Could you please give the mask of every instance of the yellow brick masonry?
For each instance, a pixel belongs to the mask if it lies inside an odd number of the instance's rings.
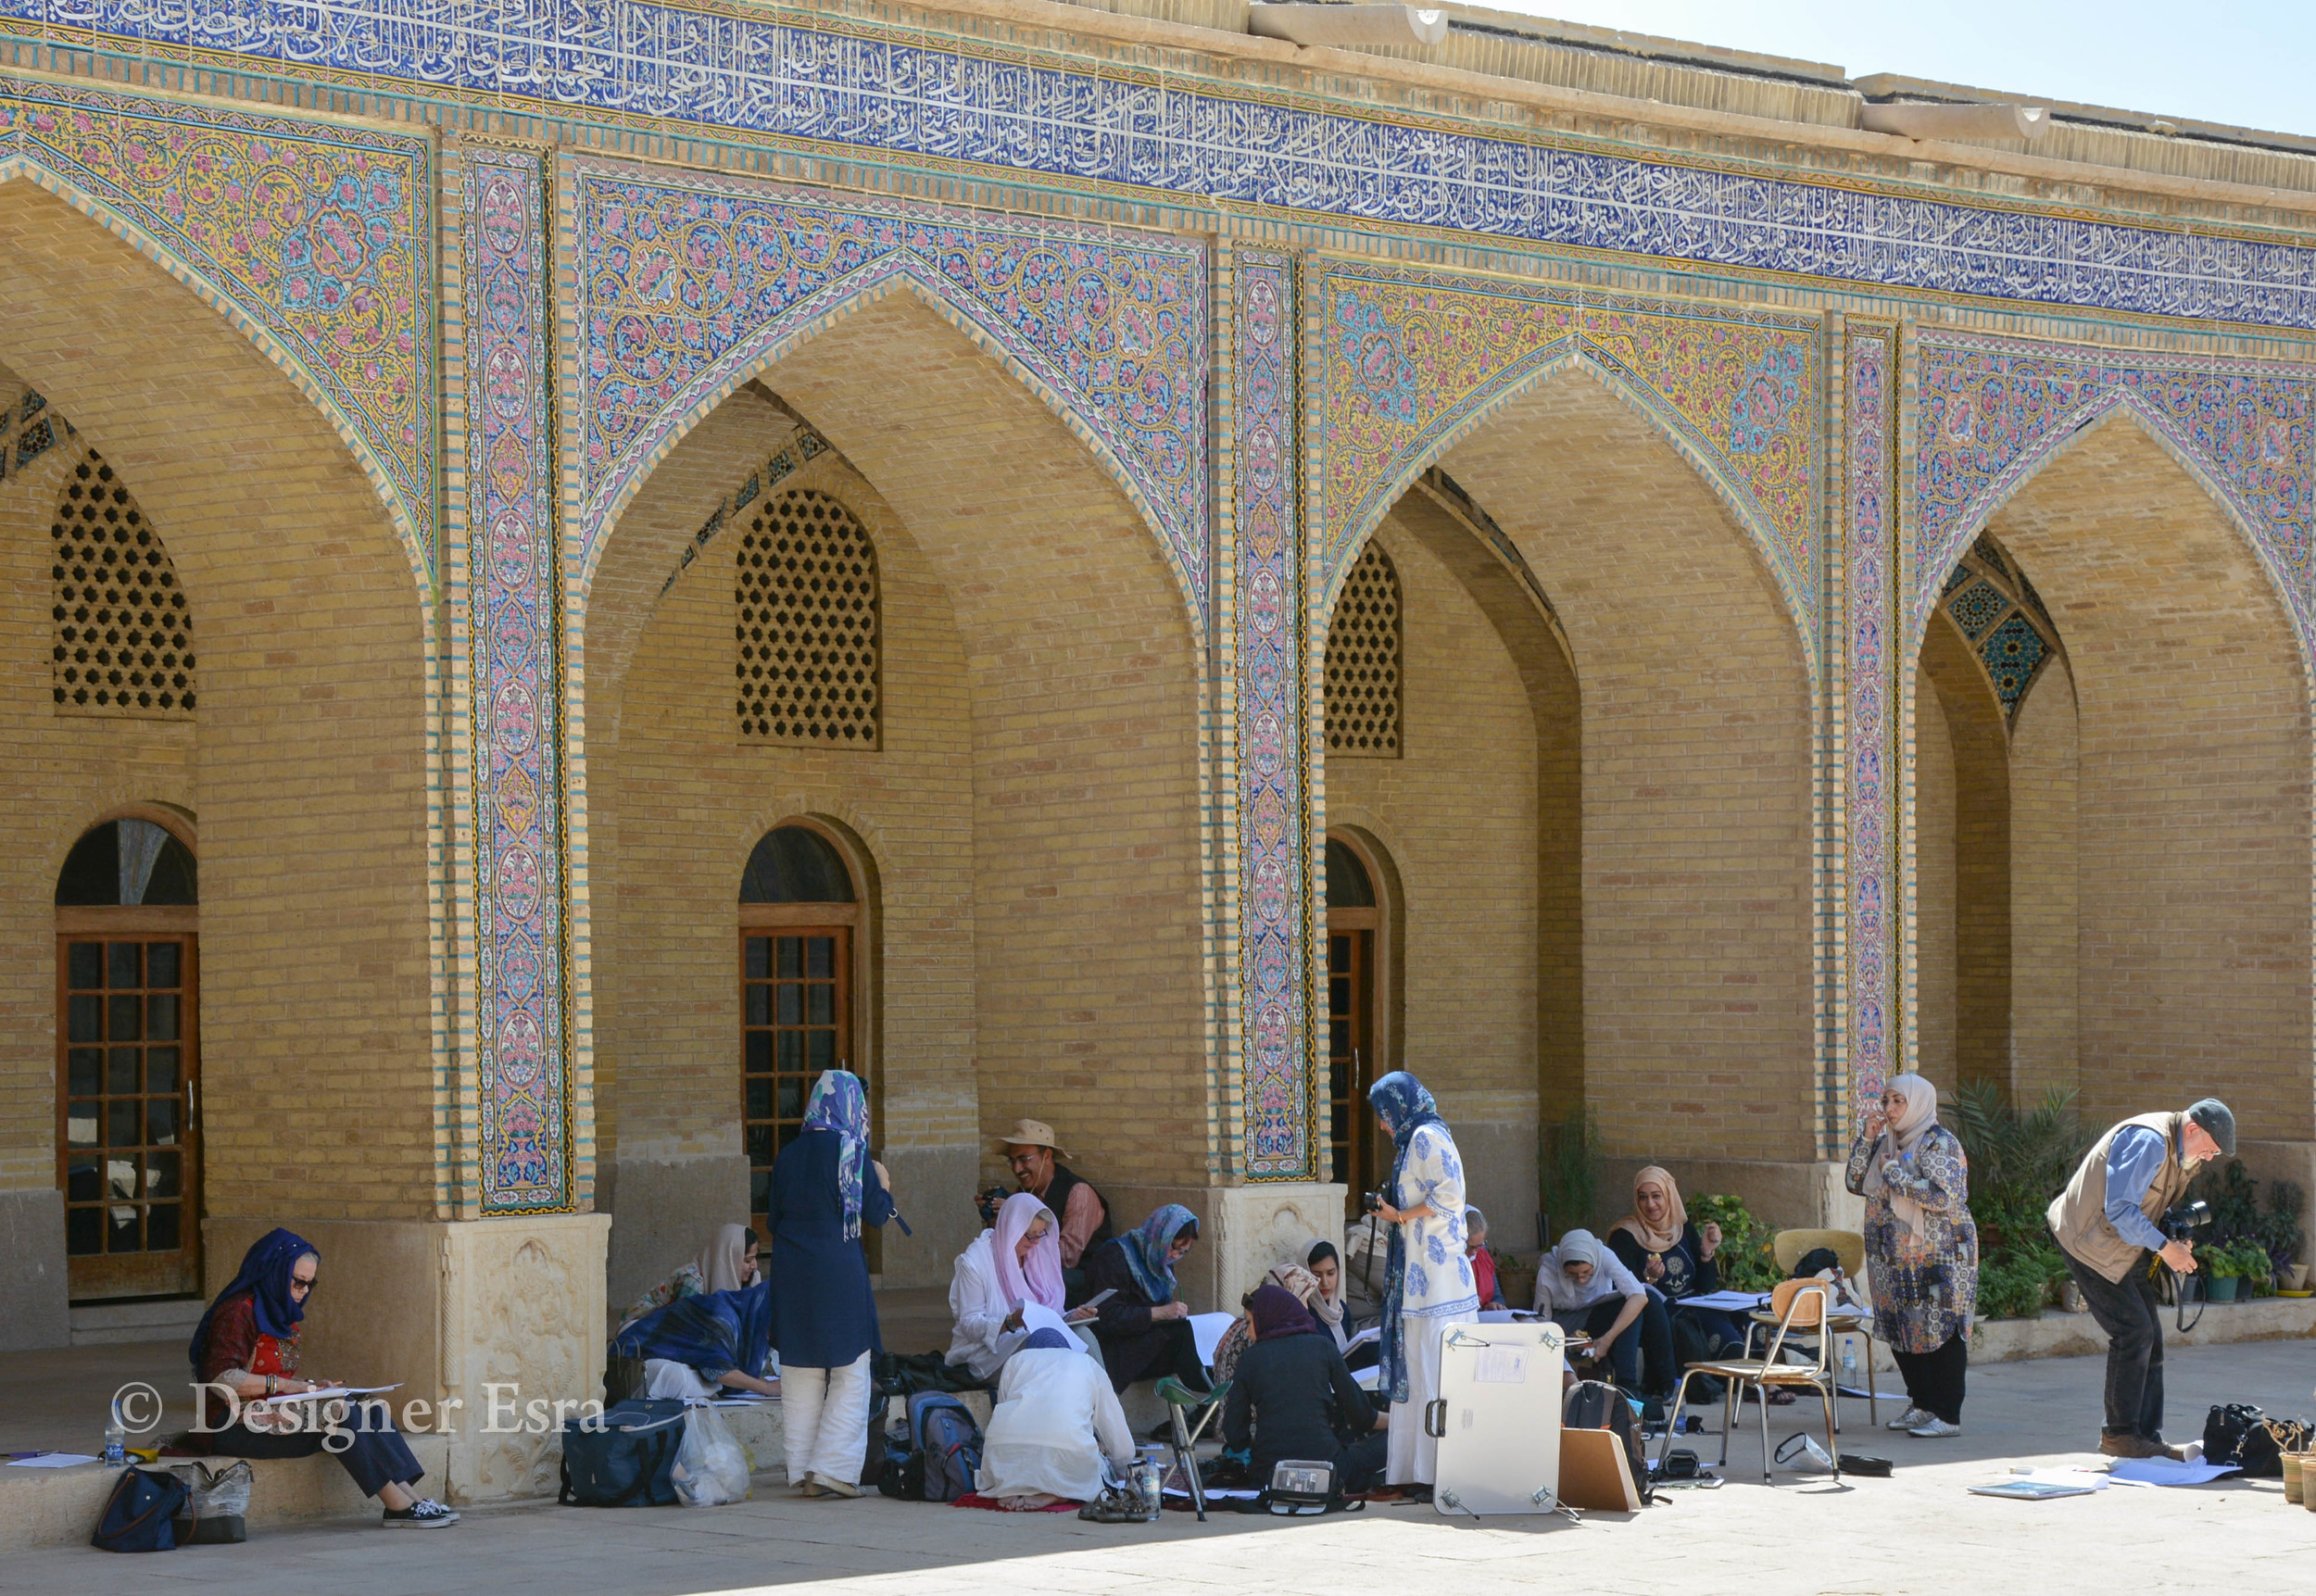
[[[46,570],[26,543],[47,541],[37,504],[11,499],[5,520],[6,724],[6,840],[5,1067],[11,1080],[53,1066],[53,1007],[27,999],[53,976],[53,944],[43,927],[61,852],[87,818],[130,793],[192,808],[199,820],[208,1214],[399,1218],[433,1212],[426,911],[423,603],[377,496],[314,408],[244,336],[152,264],[54,196],[20,182],[0,203],[0,266],[11,286],[0,307],[0,348],[113,463],[167,542],[195,613],[202,688],[194,733],[44,717],[45,627],[33,618]],[[49,1135],[13,1092],[5,1129],[7,1179],[31,1176]]]

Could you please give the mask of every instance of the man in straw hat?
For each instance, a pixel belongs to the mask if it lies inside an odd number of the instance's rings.
[[[1059,1218],[1059,1243],[1066,1279],[1074,1288],[1084,1253],[1113,1237],[1107,1206],[1094,1187],[1060,1162],[1064,1154],[1051,1125],[1025,1117],[997,1139],[1020,1190],[1038,1196]]]

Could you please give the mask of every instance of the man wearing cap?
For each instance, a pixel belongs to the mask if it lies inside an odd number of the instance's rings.
[[[1006,1156],[1020,1190],[1038,1196],[1058,1217],[1060,1249],[1066,1279],[1075,1287],[1084,1253],[1113,1237],[1107,1206],[1094,1188],[1058,1160],[1064,1156],[1051,1125],[1025,1117],[997,1141]]]
[[[2139,1115],[2111,1127],[2087,1153],[2064,1192],[2051,1203],[2045,1216],[2093,1316],[2110,1338],[2105,1393],[2106,1419],[2098,1451],[2118,1458],[2184,1457],[2161,1440],[2163,1340],[2159,1310],[2146,1265],[2151,1252],[2182,1276],[2197,1268],[2190,1242],[2168,1238],[2158,1224],[2165,1212],[2182,1200],[2197,1167],[2214,1158],[2234,1156],[2236,1137],[2233,1112],[2217,1099],[2204,1099],[2184,1112]]]

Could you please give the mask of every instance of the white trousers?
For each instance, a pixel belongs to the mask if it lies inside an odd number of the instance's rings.
[[[781,1382],[788,1482],[801,1484],[808,1472],[848,1484],[859,1485],[867,1452],[871,1354],[865,1351],[850,1364],[834,1369],[789,1365],[782,1370]]]
[[[1404,1347],[1409,1375],[1409,1400],[1392,1404],[1389,1411],[1386,1484],[1433,1484],[1436,1477],[1437,1440],[1424,1432],[1423,1417],[1426,1407],[1439,1396],[1441,1348],[1446,1319],[1411,1317],[1404,1320]]]
[[[678,1399],[694,1400],[710,1398],[716,1395],[721,1387],[709,1383],[688,1365],[673,1360],[652,1358],[645,1360],[645,1381],[641,1395],[648,1399]]]

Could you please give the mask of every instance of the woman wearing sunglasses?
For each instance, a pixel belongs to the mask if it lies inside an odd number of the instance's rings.
[[[275,1228],[251,1246],[236,1276],[213,1301],[193,1336],[188,1351],[196,1379],[202,1382],[203,1423],[193,1438],[206,1442],[213,1454],[258,1459],[302,1457],[329,1449],[366,1495],[381,1500],[385,1527],[439,1527],[456,1522],[459,1514],[409,1489],[424,1474],[382,1403],[352,1404],[341,1424],[326,1429],[293,1408],[286,1413],[245,1408],[245,1404],[327,1389],[330,1383],[299,1376],[298,1328],[316,1287],[320,1262],[316,1249],[287,1229]]]

